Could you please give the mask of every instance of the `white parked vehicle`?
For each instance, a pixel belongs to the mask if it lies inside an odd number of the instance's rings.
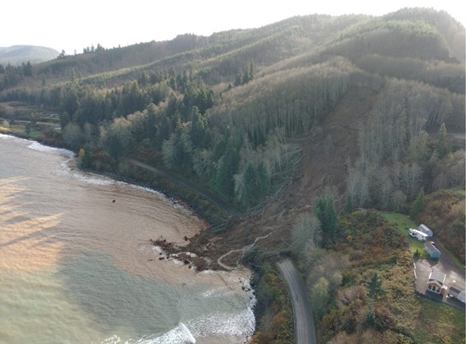
[[[450,286],[448,296],[455,298],[464,303],[465,303],[466,300],[465,291],[460,289],[459,287],[454,286]]]
[[[420,241],[425,241],[427,237],[428,236],[424,233],[418,230],[414,229],[410,228],[412,229],[409,229],[409,234],[410,236],[415,238]]]

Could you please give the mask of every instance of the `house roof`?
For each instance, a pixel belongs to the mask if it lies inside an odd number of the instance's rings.
[[[429,242],[426,242],[425,245],[425,249],[426,247],[429,252],[439,252],[440,254],[440,251],[434,246]]]
[[[419,230],[424,231],[431,233],[433,233],[433,232],[430,228],[423,224],[422,223],[419,227]]]
[[[443,273],[435,270],[432,270],[429,276],[428,283],[439,283],[442,287],[444,283],[446,278],[446,274]]]

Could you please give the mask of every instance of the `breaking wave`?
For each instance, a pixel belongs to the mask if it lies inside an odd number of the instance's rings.
[[[212,313],[206,316],[186,322],[187,327],[195,338],[218,336],[227,336],[236,337],[239,339],[245,339],[250,337],[253,335],[255,327],[255,319],[253,311],[249,308],[235,314],[229,313]]]
[[[173,329],[158,337],[147,338],[143,338],[130,344],[170,344],[174,343],[185,344],[192,344],[197,342],[193,335],[187,327],[187,326],[181,323]]]
[[[65,156],[71,157],[75,157],[75,153],[69,150],[61,148],[56,148],[43,145],[35,141],[31,141],[33,142],[27,148],[42,152],[53,152],[61,154]]]
[[[67,175],[74,179],[87,184],[96,185],[111,185],[116,183],[116,181],[96,174],[90,173],[81,172],[79,169],[75,170],[75,169],[68,166],[70,160],[66,160],[60,164],[63,172]]]
[[[161,335],[157,334],[143,337],[137,340],[128,340],[124,344],[195,344],[197,339],[208,337],[236,337],[239,343],[243,343],[253,335],[255,327],[255,318],[252,310],[249,308],[235,314],[227,313],[212,313],[206,316],[190,320],[185,323],[179,323],[176,327]],[[118,344],[122,343],[120,338],[116,335],[102,341],[101,344]]]

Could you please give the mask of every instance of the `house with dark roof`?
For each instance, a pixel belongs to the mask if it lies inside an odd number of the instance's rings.
[[[438,248],[434,246],[431,242],[426,242],[425,245],[424,249],[426,253],[430,255],[431,258],[436,259],[440,259],[441,253],[438,249]]]
[[[446,277],[446,274],[443,273],[435,270],[432,270],[429,276],[427,283],[427,290],[444,296],[445,290],[448,288],[444,285]]]

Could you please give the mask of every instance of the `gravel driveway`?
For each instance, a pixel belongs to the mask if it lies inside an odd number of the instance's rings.
[[[428,297],[448,304],[458,309],[465,310],[465,304],[455,299],[447,298],[446,295],[448,292],[442,297],[442,296],[427,290],[427,280],[432,269],[446,274],[445,285],[448,287],[456,285],[465,290],[465,271],[457,266],[441,244],[434,239],[430,239],[434,241],[441,252],[441,257],[439,260],[414,258],[414,262],[416,279],[416,291]]]

